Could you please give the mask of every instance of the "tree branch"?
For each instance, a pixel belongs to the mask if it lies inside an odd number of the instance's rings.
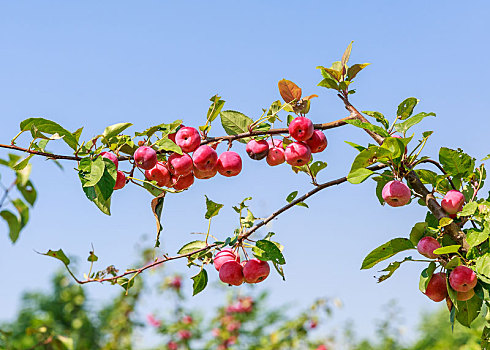
[[[347,177],[342,177],[319,185],[310,191],[279,209],[268,217],[254,226],[238,237],[238,241],[242,241],[250,236],[260,228],[281,214],[299,203],[304,201],[320,191],[329,187],[343,183],[347,181]],[[82,281],[73,276],[76,282],[80,284],[84,284],[94,282],[105,282],[109,281],[113,282],[120,278],[122,278],[129,275],[138,274],[148,269],[159,265],[169,261],[189,257],[201,252],[219,246],[215,243],[189,253],[159,259],[140,268],[136,269],[128,270],[119,275],[100,279],[87,279]],[[387,165],[376,165],[367,168],[373,171],[376,171],[387,167]]]

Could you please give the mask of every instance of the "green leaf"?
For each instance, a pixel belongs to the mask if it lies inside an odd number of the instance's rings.
[[[387,183],[392,180],[392,178],[388,176],[376,176],[378,177],[373,177],[373,181],[374,179],[377,183],[376,188],[376,195],[380,204],[384,206],[385,204],[385,202],[382,196],[382,191],[384,187],[386,184]],[[391,175],[391,172],[388,173]]]
[[[29,180],[30,175],[32,168],[31,164],[27,164],[22,170],[17,170],[16,172],[17,180],[17,184],[19,184],[21,186],[25,186]]]
[[[84,178],[88,181],[83,184],[83,187],[89,187],[94,186],[99,182],[102,177],[104,173],[105,167],[104,158],[99,156],[96,160],[91,163],[89,175]]]
[[[349,44],[342,57],[341,62],[342,67],[343,67],[348,63],[350,56],[352,48],[353,41]]]
[[[205,241],[195,240],[184,245],[178,252],[179,255],[183,255],[191,253],[197,250],[199,250],[205,248],[207,245]]]
[[[260,240],[256,242],[256,246],[252,248],[253,253],[256,258],[263,261],[272,261],[280,265],[284,265],[286,262],[284,257],[279,247],[275,243],[268,240]]]
[[[357,75],[360,71],[369,65],[371,64],[369,63],[365,63],[361,64],[355,64],[348,68],[347,73],[347,79],[348,81],[352,81]]]
[[[414,107],[418,104],[419,100],[413,97],[412,97],[405,99],[398,107],[397,112],[397,116],[399,116],[401,120],[404,120],[411,116],[413,112]]]
[[[62,127],[58,124],[52,121],[42,118],[28,118],[20,123],[20,130],[24,132],[25,131],[29,131],[34,126],[38,131],[49,134],[57,134],[63,137],[63,140],[75,151],[78,147],[78,142],[76,137],[70,132]]]
[[[240,213],[242,209],[249,207],[244,203],[252,199],[252,197],[248,197],[244,199],[243,199],[241,203],[240,202],[238,206],[233,206],[232,208],[238,213]]]
[[[134,285],[134,278],[130,279],[126,278],[119,278],[118,280],[117,278],[117,283],[127,292],[128,292],[130,288]]]
[[[466,204],[460,212],[458,212],[458,218],[461,217],[473,215],[476,211],[478,207],[478,203],[473,201]]]
[[[167,138],[163,138],[154,143],[154,145],[159,149],[161,149],[166,151],[178,153],[178,154],[182,155],[183,153],[182,149],[171,140]]]
[[[481,230],[471,228],[467,230],[466,229],[466,233],[467,241],[470,247],[475,247],[479,245],[488,239],[490,234],[490,226],[486,222],[484,228],[485,229]]]
[[[294,191],[292,192],[287,196],[286,201],[289,203],[295,199],[298,193],[298,191]]]
[[[143,182],[143,187],[151,194],[155,197],[157,197],[161,195],[165,191],[156,185],[154,185],[150,182],[146,181]]]
[[[155,246],[156,248],[160,246],[160,240],[159,240],[162,229],[163,231],[163,226],[161,223],[161,216],[163,208],[164,202],[164,200],[166,192],[162,192],[160,195],[153,199],[152,198],[151,205],[152,211],[156,220],[157,230],[157,234],[155,242]]]
[[[33,206],[37,198],[37,192],[34,187],[31,181],[29,179],[25,185],[24,187],[21,183],[17,183],[17,188],[27,202],[32,206]]]
[[[95,255],[93,251],[90,251],[89,254],[89,258],[88,256],[87,261],[91,262],[95,262],[98,261],[98,257]]]
[[[316,178],[316,177],[319,172],[327,167],[327,162],[317,161],[310,164],[310,168],[312,176]]]
[[[392,158],[396,159],[397,158],[401,157],[405,152],[405,145],[400,138],[388,137],[386,138],[385,138],[381,147],[386,149],[390,151],[392,154]]]
[[[480,274],[490,278],[490,253],[486,253],[476,259],[476,271]]]
[[[20,162],[16,164],[12,167],[12,169],[18,171],[23,169],[28,165],[29,161],[34,155],[32,154],[30,154]]]
[[[458,252],[459,248],[461,248],[461,246],[459,245],[448,245],[450,246],[446,246],[439,248],[435,249],[432,253],[440,255],[445,254],[449,254]]]
[[[359,145],[352,142],[347,141],[343,141],[346,143],[356,149],[360,152],[361,152],[367,148],[364,147]]]
[[[12,203],[19,213],[20,217],[20,221],[21,229],[26,225],[29,219],[29,208],[21,199],[17,198],[13,200],[12,199]]]
[[[6,221],[9,227],[9,236],[12,243],[15,243],[18,239],[21,228],[21,224],[17,216],[11,212],[7,210],[4,210],[0,212],[0,216]]]
[[[339,88],[338,84],[334,79],[330,78],[324,78],[320,83],[319,82],[317,86],[324,87],[330,89],[339,90]]]
[[[57,259],[63,262],[63,264],[67,266],[70,264],[70,260],[69,259],[65,254],[62,249],[60,249],[56,251],[50,250],[49,249],[47,253],[41,253],[41,255],[49,256]]]
[[[106,127],[102,135],[107,140],[123,132],[124,130],[133,125],[134,124],[128,123],[119,123]]]
[[[413,126],[417,124],[422,121],[425,117],[432,116],[436,116],[436,114],[431,112],[432,113],[428,113],[422,112],[413,116],[401,123],[395,124],[394,129],[398,132],[404,134]]]
[[[427,286],[436,268],[436,264],[433,262],[431,262],[428,267],[424,269],[421,273],[420,279],[419,282],[419,290],[423,293],[427,292],[426,291]]]
[[[204,290],[208,282],[208,278],[206,270],[203,267],[200,272],[196,275],[192,277],[193,283],[193,296],[194,296]]]
[[[220,113],[221,117],[221,122],[223,127],[225,131],[228,135],[236,135],[242,133],[249,132],[248,128],[253,122],[253,120],[242,113],[235,111],[228,110]],[[238,140],[243,143],[248,143],[249,138],[244,139]]]
[[[480,161],[485,161],[489,159],[490,159],[490,154],[488,155],[484,158]]]
[[[482,300],[475,295],[470,299],[466,301],[456,301],[457,305],[456,318],[462,326],[470,327],[471,323],[477,318],[480,312],[482,305]]]
[[[444,227],[450,225],[454,220],[452,218],[444,217],[439,220],[439,225],[440,227]]]
[[[460,149],[454,150],[445,147],[441,147],[439,154],[439,161],[448,175],[454,176],[458,175],[467,176],[472,175],[475,163],[475,159],[469,156]]]
[[[221,111],[224,105],[225,101],[221,99],[221,97],[217,95],[214,96],[209,99],[212,103],[208,110],[207,115],[207,122],[211,122],[214,121]]]
[[[422,237],[423,237],[428,225],[426,222],[419,222],[414,225],[410,233],[410,239],[412,243],[416,246]]]
[[[375,111],[363,111],[361,112],[371,117],[375,118],[375,120],[383,125],[385,129],[388,129],[389,127],[389,123],[382,113]],[[352,67],[348,69],[350,70]]]
[[[205,219],[210,219],[218,214],[221,208],[225,205],[214,202],[211,200],[205,195],[206,201],[206,206],[207,210],[205,214]]]
[[[434,172],[429,170],[423,169],[416,169],[415,171],[417,175],[418,175],[423,184],[431,184],[434,186],[435,186],[437,179],[437,173]]]
[[[368,169],[364,168],[359,168],[354,170],[353,170],[348,174],[347,178],[348,182],[349,182],[353,184],[359,184],[361,183],[371,176],[374,172]]]
[[[376,133],[381,136],[385,137],[389,137],[390,136],[388,132],[386,130],[379,126],[364,122],[361,121],[356,119],[348,119],[350,120],[345,120],[345,122],[352,125],[362,129],[369,130]]]
[[[404,251],[410,249],[414,249],[414,245],[409,239],[403,238],[395,238],[373,250],[367,255],[362,264],[361,269],[368,269],[374,266],[378,263],[391,257],[399,252]]]
[[[390,151],[384,148],[376,146],[372,146],[366,149],[358,154],[354,160],[352,164],[350,172],[360,168],[364,168],[377,162],[383,160],[388,160],[393,155]]]
[[[457,256],[455,256],[446,264],[445,268],[448,270],[450,270],[456,267],[461,265],[461,258]]]
[[[407,257],[400,261],[401,262],[396,261],[391,263],[384,269],[379,272],[387,272],[389,273],[380,276],[377,281],[379,283],[391,277],[394,273],[401,265],[403,263],[407,261],[412,261],[412,257]]]

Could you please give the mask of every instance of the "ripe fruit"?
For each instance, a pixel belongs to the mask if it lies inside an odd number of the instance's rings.
[[[257,283],[262,281],[266,279],[270,272],[270,267],[267,261],[263,261],[255,258],[248,261],[243,268],[243,273],[245,282],[250,283]]]
[[[305,143],[301,142],[293,142],[286,147],[285,154],[285,159],[288,164],[295,166],[300,166],[304,165],[308,163],[311,157],[311,151],[309,147]]]
[[[449,214],[455,214],[461,210],[464,204],[465,199],[463,194],[460,192],[455,190],[451,190],[446,193],[446,194],[441,202],[441,205],[444,210]]]
[[[273,139],[273,143],[272,142],[270,139],[268,140],[267,141],[267,142],[269,146],[269,148],[275,147],[282,148],[283,148],[283,143],[282,141],[277,139]],[[274,146],[273,144],[274,143]]]
[[[149,170],[153,168],[156,164],[157,162],[157,152],[150,147],[146,146],[140,146],[135,152],[133,156],[135,162],[138,167],[144,170]]]
[[[263,140],[256,140],[252,139],[247,143],[246,147],[246,151],[250,158],[256,160],[260,160],[266,157],[268,153],[269,149],[269,145],[267,141]]]
[[[181,339],[186,340],[184,339],[189,339],[191,336],[192,335],[190,331],[185,329],[182,329],[178,331],[178,334]]]
[[[387,204],[393,207],[397,207],[405,205],[410,201],[411,192],[407,185],[402,182],[394,180],[387,183],[384,187],[382,191],[382,196]]]
[[[203,145],[196,149],[193,154],[192,159],[193,159],[194,167],[202,171],[207,171],[211,170],[215,168],[218,160],[218,157],[216,151],[208,145]]]
[[[121,171],[117,171],[117,175],[116,182],[114,188],[114,190],[122,189],[126,184],[126,178],[125,174]]]
[[[426,291],[424,294],[428,296],[432,301],[439,302],[445,299],[448,295],[446,284],[446,273],[436,273],[432,275],[430,280],[427,286]]]
[[[173,176],[171,179],[172,187],[177,190],[183,190],[189,188],[194,182],[194,176],[191,172],[187,175]]]
[[[462,266],[458,266],[451,271],[449,278],[450,285],[455,291],[462,292],[467,292],[475,287],[477,283],[477,276],[473,270],[465,266],[461,265]]]
[[[178,127],[177,131],[168,135],[168,138],[175,143],[176,143],[176,135],[178,131],[179,130],[184,127],[186,127],[182,124]]]
[[[115,164],[117,170],[118,166],[118,160],[117,156],[114,153],[110,152],[101,152],[100,155],[102,157],[109,159]]]
[[[242,161],[240,156],[236,152],[228,151],[221,154],[218,159],[217,165],[217,169],[220,174],[224,176],[230,177],[238,175],[241,171],[242,167]]]
[[[193,169],[193,163],[192,159],[188,154],[184,153],[181,155],[174,153],[168,158],[167,165],[168,163],[168,168],[172,175],[181,176],[185,176],[191,173]]]
[[[295,140],[300,141],[305,141],[309,139],[313,135],[314,129],[313,124],[311,120],[305,117],[295,117],[291,122],[288,127],[290,136],[294,138]]]
[[[236,254],[234,253],[232,249],[228,248],[227,248],[218,252],[215,256],[213,260],[214,266],[215,267],[217,271],[219,271],[221,267],[225,262],[230,261],[236,261],[240,262],[240,257]]]
[[[440,244],[435,238],[427,236],[428,237],[424,237],[418,242],[417,247],[418,252],[422,255],[429,258],[434,259],[438,257],[438,255],[433,253],[434,250],[440,248],[441,246]]]
[[[457,292],[457,300],[461,301],[465,301],[471,299],[475,294],[474,289],[470,289],[469,291],[465,292]]]
[[[162,187],[165,186],[169,186],[171,183],[171,176],[169,171],[164,163],[158,162],[157,163],[154,168],[145,171],[145,176],[148,180],[157,182],[158,186]]]
[[[192,152],[196,150],[199,146],[201,142],[199,132],[195,128],[191,127],[183,127],[176,133],[175,142],[184,152]]]
[[[194,169],[193,172],[195,177],[199,179],[208,179],[214,177],[217,173],[217,168],[216,166],[210,170],[208,171],[198,170],[194,165]]]
[[[327,140],[325,134],[320,130],[314,130],[313,136],[304,142],[310,147],[312,153],[318,153],[323,151],[327,146]]]
[[[234,260],[230,260],[222,264],[219,271],[219,277],[221,281],[228,284],[237,286],[242,284],[244,280],[243,269],[240,263]]]
[[[283,148],[281,147],[273,147],[271,148],[270,148],[266,158],[267,163],[271,166],[275,166],[281,164],[285,162],[285,152]]]

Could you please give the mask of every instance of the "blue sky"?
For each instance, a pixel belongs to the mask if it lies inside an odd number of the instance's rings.
[[[467,7],[456,1],[410,2],[376,1],[366,2],[284,1],[212,2],[116,1],[52,2],[4,1],[0,3],[0,143],[7,143],[18,131],[19,121],[36,115],[57,121],[71,131],[85,125],[82,140],[100,133],[106,126],[119,122],[134,122],[131,132],[181,117],[187,126],[203,124],[211,96],[218,93],[227,101],[224,109],[236,109],[256,119],[271,102],[278,100],[277,81],[286,77],[301,86],[305,94],[317,94],[309,115],[314,122],[327,122],[347,115],[341,103],[331,91],[315,86],[322,79],[315,67],[337,61],[350,40],[355,40],[351,63],[373,63],[355,79],[357,91],[351,102],[361,110],[379,110],[392,119],[399,102],[413,95],[421,100],[417,110],[438,113],[414,131],[435,130],[424,153],[436,158],[439,146],[460,147],[478,159],[490,153],[488,141],[490,99],[488,85],[489,25],[490,4],[477,0]],[[285,247],[287,282],[274,275],[258,287],[271,291],[271,304],[294,302],[302,306],[318,296],[339,296],[345,305],[332,324],[339,326],[347,319],[353,319],[361,336],[373,334],[373,323],[388,299],[399,299],[406,325],[412,330],[420,312],[438,307],[417,290],[421,265],[405,266],[390,280],[377,285],[373,271],[359,271],[362,259],[373,248],[395,236],[407,236],[414,222],[422,221],[426,212],[415,204],[405,208],[381,207],[377,201],[372,180],[358,186],[346,184],[323,192],[307,201],[310,209],[297,207],[274,222],[271,228]],[[112,263],[124,269],[136,258],[134,246],[145,234],[151,237],[155,229],[148,196],[132,186],[114,195],[112,217],[105,217],[84,197],[72,165],[67,163],[63,172],[41,159],[34,159],[33,179],[40,194],[28,226],[15,246],[10,245],[3,223],[0,238],[0,272],[10,280],[2,290],[0,302],[1,319],[14,316],[23,289],[45,289],[50,276],[60,264],[33,252],[61,248],[80,259],[80,268],[93,242],[102,268]],[[255,216],[266,216],[285,203],[285,198],[293,189],[304,193],[311,187],[306,177],[293,174],[286,166],[273,168],[247,158],[240,144],[233,147],[245,157],[242,176],[197,182],[188,192],[167,199],[164,212],[165,229],[163,245],[168,252],[175,252],[185,241],[195,238],[189,233],[205,230],[204,195],[227,206],[212,226],[218,236],[225,237],[232,232],[237,221],[230,207],[250,195]],[[345,175],[356,152],[342,141],[347,140],[366,145],[370,141],[365,133],[347,126],[327,132],[329,147],[319,158],[329,163],[318,179],[326,181]],[[94,298],[103,300],[116,291],[112,286],[92,285],[86,288]],[[216,303],[222,295],[210,290],[194,298],[193,303]],[[182,261],[169,268],[192,276]],[[68,151],[61,145],[50,148],[62,152]],[[224,132],[216,126],[211,133],[218,135]],[[151,301],[144,306],[150,311]]]

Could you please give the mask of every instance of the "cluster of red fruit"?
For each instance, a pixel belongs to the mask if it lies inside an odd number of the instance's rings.
[[[236,343],[239,335],[239,332],[242,326],[242,322],[240,320],[240,315],[252,313],[254,302],[251,297],[244,297],[239,299],[224,309],[224,314],[219,318],[220,323],[219,328],[214,328],[212,331],[213,336],[218,338],[221,342],[216,349],[220,350],[228,349],[232,345]]]
[[[270,272],[270,267],[268,263],[255,258],[241,262],[240,256],[231,249],[227,248],[217,253],[214,258],[214,266],[219,273],[219,277],[221,281],[230,285],[240,286],[243,282],[250,283],[257,283],[261,282],[267,278]]]
[[[218,173],[227,177],[237,176],[242,171],[242,160],[238,153],[231,151],[224,152],[218,157],[217,153],[213,147],[206,145],[201,145],[201,137],[197,129],[190,127],[181,127],[177,132],[167,136],[182,149],[183,154],[174,153],[169,156],[166,162],[158,162],[157,153],[152,147],[142,146],[137,149],[133,156],[136,166],[145,171],[145,178],[150,181],[156,181],[159,187],[171,187],[177,190],[183,190],[189,188],[194,182],[194,178],[207,179],[214,177]],[[265,158],[269,165],[275,166],[286,162],[291,165],[300,166],[307,164],[310,160],[311,154],[323,151],[327,146],[327,140],[325,134],[319,130],[315,130],[312,121],[305,117],[296,117],[289,125],[289,135],[297,141],[290,143],[285,149],[281,140],[251,140],[247,143],[246,150],[251,159],[258,160]],[[126,183],[126,175],[118,169],[115,190],[123,188]],[[100,156],[111,159],[118,168],[118,160],[116,155],[110,152],[102,152]],[[192,152],[192,157],[188,154]]]
[[[475,295],[474,288],[477,283],[477,277],[475,272],[467,266],[460,265],[452,270],[449,275],[449,284],[457,293],[457,300],[464,301],[471,299]],[[440,272],[432,275],[432,276],[427,286],[425,294],[432,300],[436,302],[440,302],[448,297],[448,292],[446,282],[446,273]]]
[[[267,141],[263,140],[252,140],[247,143],[246,151],[250,158],[255,160],[259,160],[266,158],[267,163],[271,166],[275,166],[286,162],[291,165],[296,166],[302,166],[309,162],[312,153],[318,153],[323,151],[327,146],[327,140],[325,134],[320,130],[315,130],[312,121],[305,117],[296,117],[289,125],[288,130],[291,137],[297,141],[290,143],[284,150],[282,141],[278,140]]]

